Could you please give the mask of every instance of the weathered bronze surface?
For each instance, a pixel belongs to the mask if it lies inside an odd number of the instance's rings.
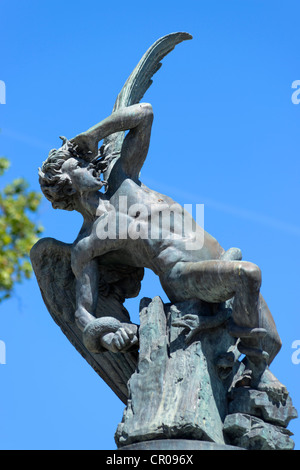
[[[192,38],[188,33],[173,33],[158,40],[144,55],[126,82],[117,98],[111,115],[93,127],[69,140],[64,137],[62,147],[51,151],[39,171],[40,188],[55,208],[78,211],[83,217],[83,224],[75,241],[68,244],[49,238],[40,240],[31,250],[31,260],[47,308],[66,336],[127,406],[116,434],[116,442],[119,447],[156,439],[189,439],[214,443],[221,446],[228,444],[245,448],[293,448],[286,429],[288,421],[296,416],[286,389],[268,369],[281,346],[274,321],[266,303],[260,294],[261,274],[258,266],[243,259],[239,248],[223,249],[215,239],[193,220],[189,213],[172,199],[145,186],[138,178],[148,152],[154,112],[150,104],[140,102],[152,82],[152,77],[161,66],[161,60],[181,42]],[[159,298],[143,300],[140,313],[141,325],[133,324],[123,304],[125,299],[138,295],[145,268],[149,268],[158,276],[171,304],[164,305]],[[254,416],[252,403],[255,392],[260,393],[260,403],[263,423],[268,422],[263,431],[272,438],[251,439],[252,423],[242,416]],[[271,400],[280,408],[280,421],[274,407],[269,406]],[[238,391],[247,389],[253,392],[242,396]]]

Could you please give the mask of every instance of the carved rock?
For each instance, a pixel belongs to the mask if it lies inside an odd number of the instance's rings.
[[[211,312],[210,307],[199,302],[185,302],[174,305],[164,305],[160,297],[152,299],[144,299],[140,315],[140,349],[137,369],[129,381],[129,398],[122,421],[119,425],[115,436],[116,442],[119,448],[132,443],[157,439],[189,439],[213,442],[219,444],[224,444],[223,429],[223,420],[227,411],[227,385],[228,374],[224,381],[224,364],[219,369],[218,360],[233,347],[234,342],[222,325],[216,330],[206,330],[204,336],[200,333],[190,345],[186,344],[186,330],[172,325],[180,318],[187,314],[195,313],[208,319]],[[230,363],[228,375],[232,374],[232,363]]]
[[[224,423],[224,432],[227,442],[235,446],[239,446],[245,449],[252,450],[294,450],[294,443],[290,437],[293,434],[287,429],[264,422],[263,420],[256,417],[240,413],[234,413],[227,416]]]
[[[269,423],[283,427],[287,427],[290,421],[298,416],[295,408],[293,407],[291,398],[288,396],[281,400],[271,396],[269,396],[267,392],[245,388],[239,388],[232,390],[230,394],[229,413],[243,413],[258,417]]]
[[[230,302],[217,307],[198,301],[181,302],[174,305],[164,304],[158,296],[153,299],[143,299],[141,303],[139,336],[140,348],[137,368],[128,382],[128,391],[129,397],[122,421],[118,426],[115,437],[118,448],[130,449],[137,445],[141,448],[147,448],[152,442],[155,449],[159,441],[169,439],[179,444],[183,440],[194,441],[196,446],[203,442],[230,449],[267,450],[292,450],[295,444],[290,437],[292,433],[286,429],[290,420],[297,417],[297,413],[288,394],[275,393],[270,385],[268,392],[244,387],[234,388],[235,380],[245,367],[239,359],[236,340],[228,334],[227,313],[230,309]],[[190,327],[179,327],[185,323]]]

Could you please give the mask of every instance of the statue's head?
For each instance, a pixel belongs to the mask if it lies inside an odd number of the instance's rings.
[[[93,191],[98,191],[106,183],[100,180],[101,171],[97,171],[95,165],[84,160],[79,156],[76,150],[76,146],[63,137],[64,144],[58,150],[54,149],[50,151],[47,159],[39,170],[39,180],[41,189],[45,196],[52,204],[53,208],[57,208],[71,211],[76,209],[76,203],[77,197],[85,193]]]

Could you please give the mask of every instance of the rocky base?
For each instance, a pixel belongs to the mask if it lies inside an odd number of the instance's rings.
[[[228,332],[227,322],[230,309],[227,305],[219,306],[219,311],[214,311],[212,306],[198,301],[181,302],[175,305],[164,304],[159,297],[152,299],[143,299],[141,304],[139,336],[140,347],[137,369],[128,382],[129,397],[122,421],[118,426],[115,436],[118,449],[154,449],[169,450],[171,445],[180,445],[184,442],[191,446],[206,448],[266,450],[292,450],[294,445],[287,427],[291,419],[297,418],[297,413],[286,390],[268,370],[263,391],[247,387],[238,379],[245,368],[244,363],[239,361],[240,355],[237,346],[237,341]]]
[[[195,440],[179,439],[162,439],[158,440],[144,441],[122,447],[122,450],[169,450],[173,451],[192,450],[223,450],[245,450],[239,447],[223,444],[217,444],[213,442]]]
[[[294,446],[294,441],[289,437],[293,434],[287,429],[290,420],[297,417],[297,411],[292,405],[291,399],[288,395],[285,397],[277,397],[272,393],[246,388],[238,388],[232,390],[229,395],[229,404],[228,408],[229,414],[225,417],[223,431],[227,443],[233,445],[239,446],[251,450],[293,450]]]
[[[235,413],[225,417],[224,428],[224,432],[227,442],[229,442],[233,445],[249,450],[294,450],[294,443],[290,437],[292,433],[284,428],[269,424],[258,418],[245,414],[239,413]]]

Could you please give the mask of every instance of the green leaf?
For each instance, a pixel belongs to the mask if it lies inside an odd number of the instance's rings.
[[[23,178],[18,178],[7,184],[0,194],[0,302],[8,298],[12,295],[15,284],[31,277],[32,273],[32,268],[29,257],[30,250],[37,240],[39,235],[43,232],[43,227],[31,220],[32,215],[38,211],[41,198],[41,194],[37,192],[30,190],[28,182]],[[0,157],[0,177],[9,168],[10,163],[8,159],[4,157]]]

